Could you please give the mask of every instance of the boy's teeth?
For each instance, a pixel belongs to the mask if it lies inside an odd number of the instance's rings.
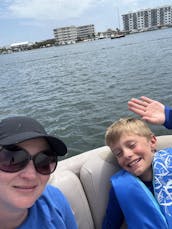
[[[136,159],[138,160],[135,160],[130,163],[129,162],[129,166],[133,166],[134,165],[140,161],[140,159]]]

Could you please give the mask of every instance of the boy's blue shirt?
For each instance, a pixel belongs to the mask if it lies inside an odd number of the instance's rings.
[[[70,206],[68,202],[60,190],[50,185],[47,185],[43,193],[42,194],[35,203],[29,210],[29,212],[28,216],[21,226],[20,224],[20,226],[16,229],[77,229],[77,227],[73,213]]]
[[[108,206],[106,211],[106,215],[103,221],[102,228],[103,229],[120,229],[122,224],[124,220],[124,216],[117,199],[113,188],[111,187],[109,194],[109,199]]]

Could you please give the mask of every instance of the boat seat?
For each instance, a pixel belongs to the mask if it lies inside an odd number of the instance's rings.
[[[119,170],[119,167],[115,159],[110,150],[108,146],[104,146],[81,154],[64,160],[60,161],[56,170],[50,177],[49,183],[57,187],[64,193],[72,207],[79,229],[101,229],[102,222],[105,212],[108,200],[108,196],[110,187],[110,178],[115,172]],[[166,135],[157,137],[158,141],[157,149],[163,149],[161,148],[171,147],[172,143],[172,135]],[[121,228],[125,229],[126,227],[125,223]]]

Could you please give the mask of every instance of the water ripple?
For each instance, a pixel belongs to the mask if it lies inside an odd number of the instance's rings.
[[[172,33],[172,29],[167,29],[158,31],[129,35],[124,38],[116,40],[107,39],[91,42],[86,42],[73,45],[49,48],[0,56],[0,69],[1,73],[0,78],[1,85],[0,96],[1,111],[0,118],[16,115],[26,115],[34,117],[41,121],[49,132],[61,137],[65,141],[68,146],[69,152],[69,156],[104,145],[104,134],[108,125],[121,117],[133,115],[127,109],[127,101],[132,97],[138,97],[142,95],[146,95],[158,100],[168,105],[172,104],[172,95],[171,91],[172,79],[172,49],[171,45]],[[151,126],[153,130],[156,134],[166,134],[171,133],[162,127]]]

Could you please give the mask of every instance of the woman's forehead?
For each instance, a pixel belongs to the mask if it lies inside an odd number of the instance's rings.
[[[42,137],[40,137],[38,138],[30,139],[17,144],[18,145],[23,147],[32,145],[44,147],[48,147],[49,145],[46,139]]]

